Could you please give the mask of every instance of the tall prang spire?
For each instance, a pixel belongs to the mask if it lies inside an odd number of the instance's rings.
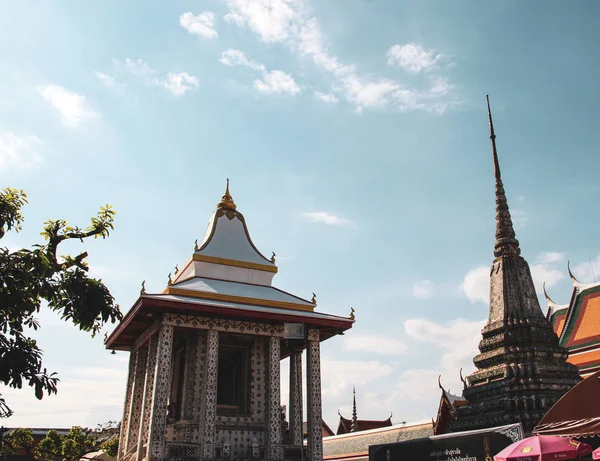
[[[513,225],[502,181],[495,139],[496,139],[494,131],[489,99],[489,95],[486,95],[488,110],[488,114],[490,129],[490,137],[492,144],[493,159],[494,165],[495,185],[496,207],[496,238],[494,246],[494,253],[495,257],[507,256],[511,255],[516,256],[520,255],[519,243],[515,236]]]
[[[496,239],[494,247],[495,258],[490,268],[490,296],[488,321],[481,331],[482,338],[479,344],[479,354],[474,357],[473,363],[477,369],[467,377],[463,395],[468,403],[456,408],[455,419],[450,422],[450,431],[458,432],[521,422],[524,432],[528,434],[561,396],[580,380],[578,369],[567,361],[567,350],[561,347],[552,327],[541,310],[528,263],[520,254],[519,244],[516,238],[501,177],[489,100],[487,96],[488,112],[494,164],[496,209]]]
[[[353,387],[353,405],[352,420],[350,432],[357,432],[358,430],[357,408],[356,405],[356,396],[355,387]]]

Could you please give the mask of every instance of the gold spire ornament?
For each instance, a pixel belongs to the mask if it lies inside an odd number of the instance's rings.
[[[145,284],[145,280],[144,280],[141,285],[140,295],[145,295],[146,293]]]
[[[174,274],[177,275],[177,274],[179,271],[179,270],[177,263],[174,269]]]
[[[351,311],[349,317],[351,320],[355,320],[355,310],[352,306],[351,309]]]
[[[195,242],[194,249],[195,252],[199,251],[198,241],[196,238]]]
[[[168,286],[171,286],[172,284],[171,273],[169,273],[168,276]]]
[[[313,291],[312,296],[311,303],[316,304],[316,295]]]
[[[227,179],[226,188],[226,190],[220,201],[217,206],[217,208],[225,208],[229,209],[234,210],[236,209],[236,205],[235,205],[232,197],[229,191],[229,179]]]
[[[276,260],[276,258],[275,260],[276,256],[275,252],[272,252],[272,255],[270,260],[274,265]]]

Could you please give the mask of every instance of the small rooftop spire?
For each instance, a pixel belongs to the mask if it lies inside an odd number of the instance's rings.
[[[494,165],[495,184],[496,206],[496,240],[494,246],[494,254],[496,257],[512,255],[518,256],[520,253],[519,243],[516,239],[512,221],[502,181],[497,152],[492,118],[489,99],[489,95],[486,95],[488,110],[488,114],[490,129],[490,137],[492,144],[493,159]]]
[[[357,410],[356,403],[356,398],[355,387],[353,387],[353,404],[352,421],[351,425],[350,432],[357,432],[358,430]]]
[[[226,190],[220,201],[217,206],[217,208],[228,208],[234,210],[236,209],[236,205],[234,203],[232,196],[230,195],[229,188],[229,179],[227,179],[226,186]]]

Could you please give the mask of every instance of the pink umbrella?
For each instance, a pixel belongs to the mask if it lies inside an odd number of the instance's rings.
[[[566,438],[555,436],[534,436],[514,443],[503,450],[494,457],[494,461],[554,461],[576,459],[591,452],[592,449],[590,445]]]
[[[600,448],[597,448],[592,454],[593,459],[596,460],[600,460]]]

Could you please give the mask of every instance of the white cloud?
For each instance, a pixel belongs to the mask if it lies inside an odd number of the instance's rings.
[[[28,170],[39,166],[42,162],[42,158],[38,151],[43,147],[43,142],[36,137],[31,135],[23,136],[18,136],[9,131],[0,132],[0,173],[4,173],[16,170]]]
[[[195,16],[190,12],[183,13],[180,17],[180,25],[191,33],[210,39],[215,39],[218,35],[214,27],[214,13],[207,11]]]
[[[227,0],[229,12],[225,17],[226,21],[248,28],[256,33],[264,42],[282,42],[299,54],[311,57],[317,67],[331,74],[339,92],[360,112],[364,109],[382,109],[389,108],[399,111],[421,110],[439,114],[458,104],[453,94],[455,86],[448,83],[446,79],[439,77],[426,79],[424,89],[407,88],[402,82],[375,77],[367,78],[359,76],[355,70],[355,66],[342,63],[337,57],[329,53],[326,49],[324,36],[319,26],[317,18],[308,14],[308,9],[301,0]],[[411,68],[432,69],[442,55],[423,49],[417,45],[411,44],[402,50],[403,62]],[[316,94],[317,98],[327,102],[334,102],[335,95],[320,97]]]
[[[234,66],[241,65],[262,72],[262,80],[257,78],[254,82],[254,88],[261,93],[285,93],[294,95],[300,93],[301,90],[291,75],[279,70],[268,71],[264,65],[256,62],[246,57],[242,51],[233,49],[229,49],[222,53],[220,61],[223,65]]]
[[[198,78],[186,72],[168,72],[164,78],[158,77],[158,72],[141,59],[134,60],[127,57],[123,63],[116,59],[112,59],[116,67],[121,67],[131,74],[141,79],[147,84],[155,86],[160,86],[168,90],[175,96],[181,96],[190,91],[199,87],[199,82]]]
[[[61,117],[61,122],[64,126],[71,127],[75,127],[86,121],[94,118],[98,115],[90,106],[84,95],[73,93],[60,86],[52,85],[44,86],[37,88],[40,95],[58,111]]]
[[[290,30],[298,14],[294,9],[294,0],[226,0],[230,12],[224,16],[225,21],[234,23],[241,26],[247,26],[252,30],[265,42],[277,42],[282,41],[290,37],[291,32]]]
[[[337,97],[332,93],[327,93],[327,94],[320,92],[315,91],[314,96],[318,99],[326,103],[337,103],[338,101]]]
[[[31,387],[26,386],[22,389],[5,388],[1,391],[15,413],[10,419],[10,424],[14,427],[31,427],[33,420],[38,427],[70,427],[74,425],[80,425],[86,427],[95,427],[98,423],[109,420],[118,420],[122,417],[123,398],[126,381],[126,374],[127,362],[122,360],[116,360],[113,367],[91,367],[72,370],[69,375],[67,370],[61,370],[58,394],[49,396],[45,395],[41,401],[36,399]],[[90,401],[90,395],[95,395],[94,399]],[[115,360],[119,356],[109,356]]]
[[[125,69],[130,73],[137,76],[149,78],[150,76],[154,75],[158,72],[150,66],[140,58],[133,60],[129,58],[126,58],[124,63],[122,64]],[[116,66],[120,66],[120,62],[116,59],[112,59]]]
[[[121,92],[126,88],[126,83],[118,80],[114,77],[104,73],[96,71],[95,74],[98,79],[106,86],[117,91],[117,92]]]
[[[220,60],[221,63],[225,65],[232,66],[240,65],[249,67],[256,70],[265,71],[265,66],[248,59],[242,51],[234,49],[228,49],[222,53]]]
[[[479,301],[487,304],[489,303],[490,281],[490,268],[486,266],[479,266],[468,272],[463,281],[461,288],[464,293],[471,302],[474,303]]]
[[[403,342],[393,338],[383,336],[379,334],[353,334],[344,338],[344,347],[347,351],[360,352],[370,352],[385,355],[404,355],[407,351],[407,347]]]
[[[414,297],[422,299],[427,299],[433,296],[435,291],[435,285],[432,281],[428,280],[423,280],[414,284],[412,292]]]
[[[362,386],[389,376],[393,370],[391,366],[377,361],[344,361],[334,360],[324,357],[321,364],[322,376],[322,396],[324,401],[341,397],[346,400],[351,394],[352,385]]]
[[[170,91],[176,96],[180,96],[184,94],[188,91],[195,89],[199,86],[199,82],[197,77],[189,75],[190,74],[184,72],[180,73],[174,73],[168,72],[166,79],[162,81],[162,85]]]
[[[439,399],[440,392],[437,382],[439,374],[438,370],[422,369],[410,369],[402,372],[396,385],[396,391],[399,395],[399,400],[406,400],[406,399],[423,401]]]
[[[410,43],[405,45],[393,45],[387,52],[388,64],[393,65],[397,65],[409,72],[414,74],[423,71],[428,71],[437,67],[439,62],[443,55],[435,52],[435,50],[426,50],[420,44]]]
[[[546,253],[541,253],[538,258],[538,262],[542,264],[549,264],[556,263],[562,261],[564,261],[565,257],[564,253],[556,252],[544,252]]]
[[[254,81],[254,86],[260,93],[283,93],[296,94],[300,92],[300,89],[294,80],[290,75],[278,70],[274,70],[264,74],[263,80],[258,79]]]
[[[472,321],[458,318],[450,322],[445,326],[434,323],[427,320],[417,319],[408,320],[404,322],[405,332],[411,337],[419,341],[431,343],[440,347],[441,357],[441,367],[446,370],[454,370],[458,371],[464,365],[465,361],[470,360],[478,353],[478,344],[481,338],[481,330],[487,321]]]
[[[529,220],[529,214],[525,211],[521,209],[516,208],[512,208],[510,212],[514,225],[519,228],[524,228],[527,224]]]
[[[363,82],[357,75],[353,74],[348,77],[344,80],[346,98],[356,106],[359,111],[365,108],[381,108],[387,106],[390,102],[390,95],[401,88],[398,83],[390,80],[382,80],[378,82]]]
[[[571,265],[572,272],[575,277],[583,283],[592,283],[596,282],[599,278],[600,272],[600,253],[595,259],[583,261],[575,266]]]
[[[323,37],[316,18],[310,18],[303,23],[300,27],[300,31],[298,35],[298,46],[301,53],[312,56],[313,60],[318,67],[339,76],[354,72],[354,66],[343,65],[337,58],[328,54],[325,50]]]
[[[550,288],[554,286],[565,277],[564,271],[560,271],[546,264],[535,264],[530,266],[530,269],[534,284],[538,295],[543,294],[543,284],[545,283],[547,288]]]
[[[339,225],[350,224],[352,221],[348,219],[340,217],[324,211],[318,211],[314,212],[305,212],[301,214],[311,222],[316,222],[323,223],[329,225]]]

